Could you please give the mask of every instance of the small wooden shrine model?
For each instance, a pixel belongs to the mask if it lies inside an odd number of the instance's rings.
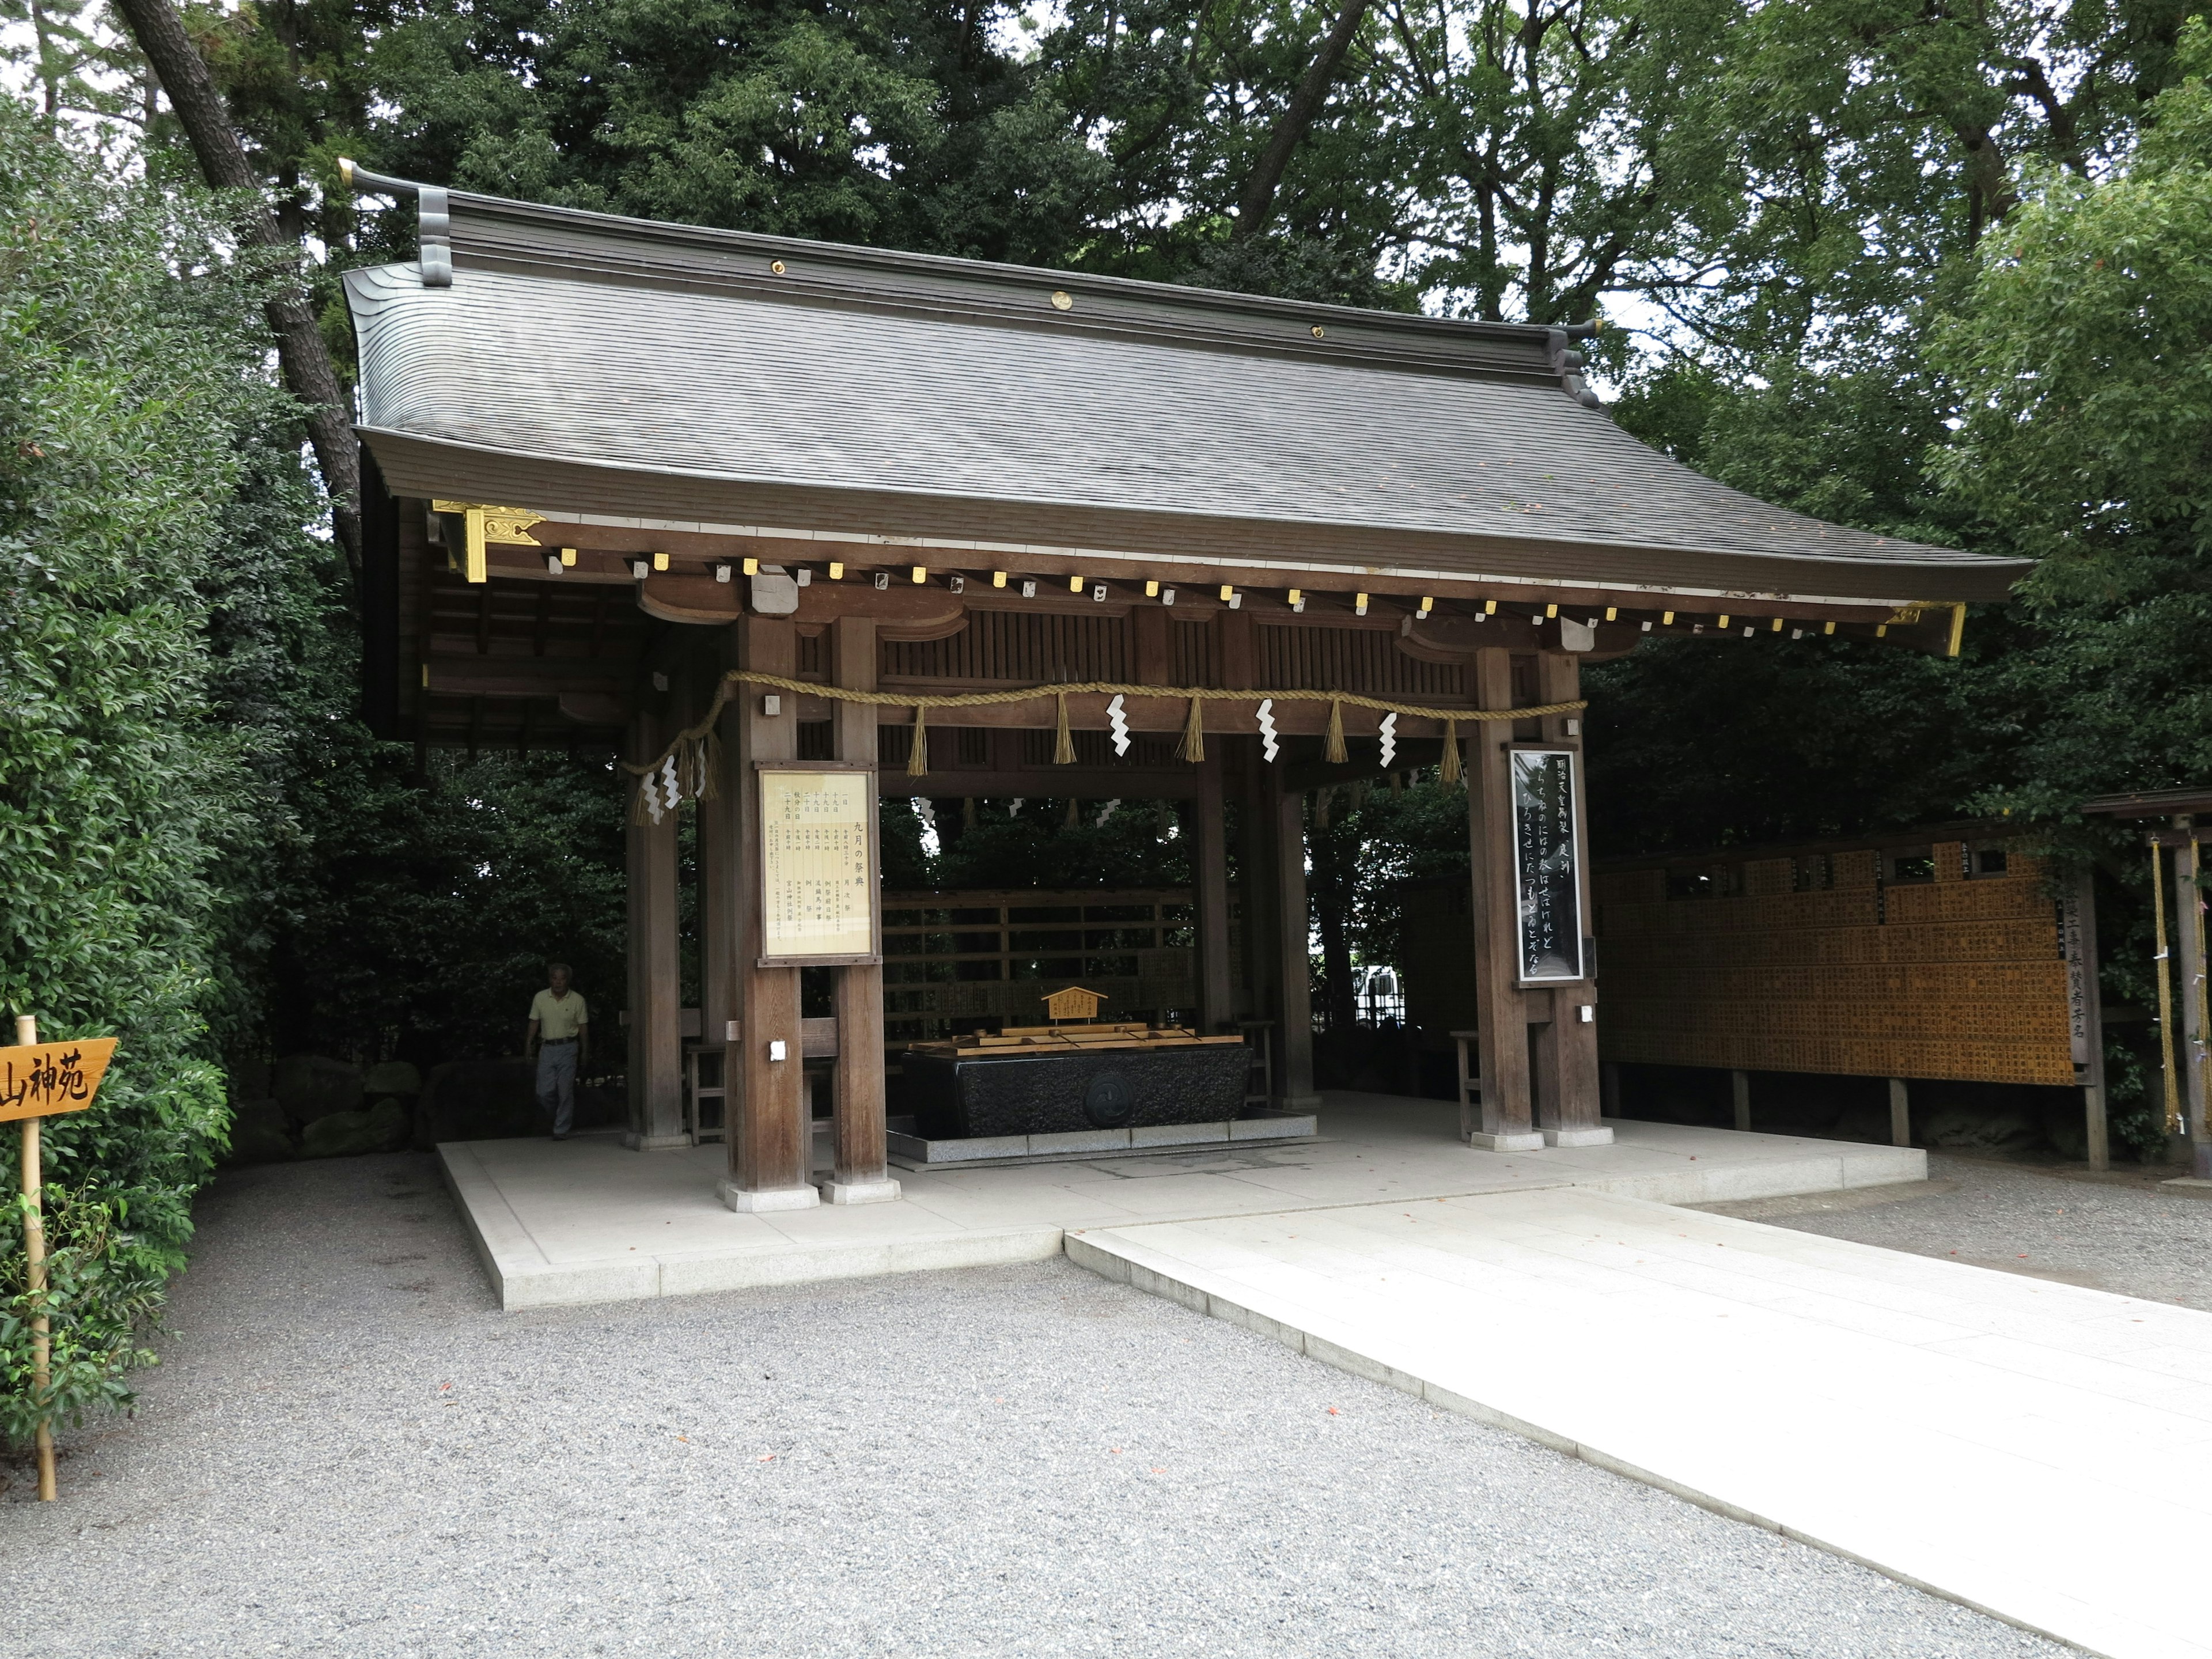
[[[1304,800],[1310,788],[1422,766],[1468,787],[1481,1078],[1470,1142],[1488,1149],[1602,1141],[1582,800],[1580,665],[1658,635],[1702,636],[1720,650],[1808,631],[1953,651],[1968,602],[2003,599],[2025,564],[1875,537],[1770,507],[1702,477],[1630,438],[1598,408],[1577,346],[1592,330],[1446,320],[656,223],[486,198],[349,170],[356,190],[418,207],[419,258],[345,274],[361,364],[368,714],[378,732],[427,746],[556,748],[629,769],[631,1145],[684,1146],[677,815],[696,811],[702,1043],[726,1069],[729,1205],[752,1211],[896,1197],[885,1165],[883,940],[872,795],[1193,802],[1198,984],[1174,1020],[1212,1037],[1264,1030],[1276,1106],[1313,1109]],[[802,1079],[801,975],[811,965],[835,984],[835,1169],[817,1192]],[[1243,891],[1232,934],[1227,831],[1234,802]]]

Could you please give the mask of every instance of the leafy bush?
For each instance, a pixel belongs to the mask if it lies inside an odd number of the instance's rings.
[[[35,1012],[46,1038],[107,1033],[120,1039],[115,1063],[93,1109],[48,1121],[44,1153],[56,1255],[48,1304],[55,1327],[57,1390],[46,1402],[27,1399],[27,1314],[19,1225],[9,1224],[0,1265],[0,1431],[20,1438],[48,1408],[66,1420],[130,1399],[123,1380],[191,1234],[190,1202],[225,1143],[228,1117],[209,1020],[234,994],[223,980],[240,914],[234,871],[281,819],[257,776],[254,730],[229,720],[216,679],[218,622],[238,593],[232,521],[254,456],[278,455],[290,413],[264,361],[254,275],[236,267],[214,204],[132,175],[120,159],[54,135],[15,100],[0,100],[0,1013]],[[18,1188],[17,1137],[0,1134],[0,1179]]]

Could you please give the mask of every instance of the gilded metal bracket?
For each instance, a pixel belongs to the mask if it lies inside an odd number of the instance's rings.
[[[430,506],[434,513],[462,519],[464,530],[463,574],[469,583],[481,583],[488,580],[487,544],[537,546],[528,532],[532,526],[545,521],[544,515],[518,507],[440,500],[434,500]]]

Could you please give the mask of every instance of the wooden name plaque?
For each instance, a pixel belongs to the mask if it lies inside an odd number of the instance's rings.
[[[761,890],[761,966],[851,965],[880,963],[878,823],[873,769],[865,764],[814,763],[758,763]]]

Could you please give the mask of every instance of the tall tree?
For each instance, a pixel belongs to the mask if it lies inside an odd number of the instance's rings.
[[[207,184],[230,195],[238,233],[246,241],[270,252],[295,274],[303,253],[297,238],[279,226],[206,65],[170,0],[113,0],[176,116]],[[269,288],[264,307],[287,385],[298,400],[330,504],[334,533],[356,575],[362,562],[358,448],[351,429],[350,403],[340,385],[305,284],[295,276]]]

